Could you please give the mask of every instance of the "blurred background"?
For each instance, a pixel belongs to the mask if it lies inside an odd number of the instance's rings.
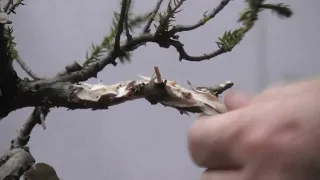
[[[158,105],[152,106],[144,100],[138,100],[116,106],[104,111],[53,109],[46,119],[47,129],[43,130],[40,125],[35,128],[29,145],[32,153],[38,162],[45,162],[53,166],[61,179],[94,180],[110,179],[115,180],[139,180],[143,179],[162,180],[197,180],[203,170],[194,165],[189,156],[187,145],[187,131],[195,119],[196,115],[186,116],[180,115],[177,110]],[[316,76],[318,75],[320,62],[318,58],[320,42],[319,30],[320,0],[293,0],[287,1],[295,14],[289,19],[280,19],[270,12],[261,13],[258,23],[245,37],[243,41],[231,52],[217,57],[209,61],[197,62],[178,61],[178,55],[174,48],[162,49],[156,44],[149,44],[134,51],[131,64],[106,67],[97,77],[104,83],[111,84],[125,80],[138,78],[137,74],[149,76],[153,73],[153,66],[158,65],[162,75],[169,79],[175,80],[180,84],[186,86],[188,80],[197,86],[208,86],[231,80],[235,83],[234,89],[252,93],[256,93],[273,83]],[[21,56],[28,65],[41,76],[52,77],[66,65],[76,60],[82,63],[92,42],[98,44],[109,31],[114,10],[119,11],[119,0],[97,0],[93,1],[77,0],[40,0],[26,0],[26,6],[18,7],[16,15],[11,16],[18,49]],[[233,1],[213,20],[203,27],[193,31],[180,34],[181,40],[185,43],[185,47],[190,54],[199,55],[211,51],[216,48],[215,40],[227,30],[238,27],[237,20],[245,5],[243,0]],[[0,122],[0,153],[5,152],[9,147],[11,140],[30,114],[32,108],[26,108],[13,112]],[[190,0],[185,2],[182,12],[177,15],[176,24],[190,24],[196,22],[206,10],[211,11],[221,1],[201,0]],[[135,0],[133,9],[138,15],[152,10],[157,0]],[[15,66],[21,76],[25,76],[20,67]],[[93,78],[91,84],[99,81]],[[268,1],[269,2],[280,2],[280,0]]]

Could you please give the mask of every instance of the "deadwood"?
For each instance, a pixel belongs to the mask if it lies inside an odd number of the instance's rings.
[[[264,0],[245,0],[247,7],[241,14],[239,20],[239,28],[226,31],[216,42],[217,47],[205,54],[197,55],[191,55],[184,49],[184,44],[179,38],[179,33],[191,31],[204,26],[229,4],[232,0],[222,0],[212,6],[212,11],[203,15],[197,23],[186,25],[177,25],[173,24],[176,14],[182,12],[181,8],[187,0],[170,0],[164,12],[160,10],[164,0],[158,0],[153,9],[144,15],[134,16],[131,11],[132,0],[121,0],[120,12],[114,12],[113,23],[109,33],[99,45],[92,45],[92,53],[88,53],[83,64],[75,62],[67,66],[54,77],[46,78],[38,75],[23,61],[15,47],[14,37],[12,35],[13,29],[8,15],[14,12],[19,5],[24,5],[22,0],[0,0],[0,104],[0,118],[4,118],[12,111],[26,107],[34,107],[33,111],[12,141],[8,152],[4,154],[0,160],[0,180],[17,179],[36,162],[27,146],[33,128],[38,124],[42,125],[45,129],[45,119],[51,108],[84,109],[90,109],[94,110],[103,109],[137,99],[146,99],[151,105],[160,104],[177,109],[181,114],[196,113],[207,115],[212,115],[228,111],[218,96],[233,86],[233,82],[225,82],[212,87],[194,87],[188,82],[190,86],[186,88],[179,85],[173,80],[166,79],[161,76],[159,69],[155,67],[155,76],[147,77],[141,76],[137,79],[111,85],[99,84],[88,84],[83,82],[94,77],[109,64],[116,66],[118,62],[125,63],[130,60],[131,52],[148,43],[158,44],[160,48],[175,48],[179,56],[179,60],[198,62],[208,60],[230,51],[241,42],[247,32],[252,29],[258,18],[258,13],[265,9],[274,11],[280,16],[289,17],[293,14],[288,7],[282,3],[276,4],[266,4]],[[12,65],[14,59],[32,79],[18,77]],[[133,35],[132,29],[142,26],[140,35]],[[127,38],[122,40],[123,35]]]
[[[229,88],[232,83],[230,82],[223,83],[210,91],[211,90],[194,90],[194,88],[184,88],[180,86],[175,82],[171,80],[163,79],[161,83],[156,83],[154,77],[147,78],[142,76],[142,79],[132,80],[111,85],[97,84],[91,84],[81,83],[75,84],[68,82],[56,82],[47,84],[34,82],[23,82],[19,83],[19,90],[20,90],[15,103],[17,106],[12,110],[24,107],[44,106],[47,107],[62,107],[70,109],[91,109],[95,110],[100,109],[106,109],[109,107],[132,100],[144,98],[153,104],[159,103],[168,106],[181,110],[185,108],[188,113],[188,109],[192,109],[197,113],[203,113],[209,115],[215,114],[216,110],[219,113],[225,112],[225,108],[218,98],[218,89]]]

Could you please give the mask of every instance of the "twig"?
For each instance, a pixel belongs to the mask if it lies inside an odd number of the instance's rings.
[[[7,11],[8,14],[13,13],[15,14],[15,9],[20,5],[26,5],[22,2],[25,0],[18,0],[16,3],[12,4],[12,5]]]
[[[128,3],[128,0],[122,0],[122,4],[121,9],[120,17],[117,28],[117,32],[115,37],[114,48],[114,53],[119,53],[120,49],[120,41],[121,35],[123,31],[123,27],[125,19],[126,19],[126,15]]]
[[[17,62],[26,73],[35,80],[38,80],[43,78],[40,78],[37,74],[33,72],[29,66],[23,61],[19,55],[18,53],[16,56],[16,60]]]
[[[40,123],[45,131],[46,128],[45,120],[47,113],[42,110],[40,112],[40,117],[39,115],[40,119],[40,122],[39,125]],[[47,110],[49,110],[48,108]]]
[[[178,10],[186,0],[180,0],[172,9],[172,0],[170,0],[168,3],[167,8],[166,15],[160,19],[159,24],[158,28],[157,26],[156,34],[168,34],[165,36],[172,37],[174,36],[174,34],[170,34],[166,32],[168,31],[170,24],[170,19],[171,19],[175,16],[173,15],[177,13],[182,10]]]
[[[179,54],[179,59],[180,61],[183,60],[198,62],[205,60],[209,60],[217,56],[225,53],[231,50],[222,49],[222,48],[213,51],[213,52],[199,56],[192,56],[187,53],[184,48],[184,46],[180,41],[174,40],[170,40],[169,44],[175,47],[175,48]]]
[[[5,0],[8,2],[5,2],[4,8],[4,12],[7,12],[11,4],[12,6],[13,4],[13,0]]]
[[[111,52],[104,56],[94,64],[89,66],[85,68],[81,68],[81,70],[75,71],[63,76],[58,76],[51,79],[41,81],[40,83],[51,83],[60,81],[74,82],[78,82],[85,81],[92,77],[95,77],[97,73],[104,69],[108,64],[112,64],[118,56],[114,55],[112,50]],[[180,60],[183,59],[189,61],[198,61],[198,62],[212,58],[224,53],[228,51],[223,49],[219,49],[207,55],[199,56],[191,56],[187,54],[183,47],[183,45],[180,41],[176,40],[166,40],[165,42],[170,46],[174,46],[180,54]],[[153,42],[159,44],[164,40],[152,34],[144,34],[137,37],[133,37],[132,40],[126,43],[120,47],[120,51],[124,52],[126,51],[130,51],[148,42]]]
[[[98,62],[93,65],[80,69],[82,70],[72,72],[67,75],[61,76],[56,77],[48,80],[44,80],[38,83],[51,83],[60,81],[77,82],[85,81],[92,77],[97,76],[95,75],[103,69],[103,68],[109,64],[112,64],[117,57],[113,56],[113,52],[111,52],[105,56],[101,57],[101,58]],[[180,58],[190,61],[199,61],[206,60],[226,52],[225,51],[225,50],[220,49],[215,52],[214,52],[207,56],[208,55],[200,56],[189,56],[183,48],[183,44],[179,41],[175,40],[168,40],[170,41],[166,41],[170,47],[170,45],[171,45],[175,47],[178,51],[180,55]],[[121,51],[130,51],[148,42],[152,42],[160,44],[159,43],[159,38],[153,35],[149,34],[145,34],[137,37],[133,37],[131,41],[126,43],[120,47]]]
[[[97,73],[104,69],[104,67],[110,64],[113,64],[115,60],[118,56],[117,57],[114,53],[114,49],[112,51],[99,59],[98,62],[85,68],[81,68],[81,70],[79,71],[75,71],[63,76],[55,77],[51,79],[40,82],[38,83],[51,83],[61,81],[74,82],[78,82],[85,81],[92,77],[95,77]],[[138,47],[147,42],[155,42],[157,41],[153,35],[148,34],[146,35],[141,35],[137,37],[133,37],[131,41],[126,42],[124,45],[120,46],[120,51],[124,52],[125,51],[130,51],[137,48]]]
[[[157,14],[160,8],[163,1],[164,0],[158,0],[156,5],[154,9],[151,14],[151,16],[148,21],[146,25],[143,30],[143,33],[149,33],[150,31],[150,27],[155,18],[155,17]]]
[[[171,34],[174,34],[178,32],[187,31],[193,30],[202,26],[207,22],[215,17],[230,1],[231,0],[222,0],[219,5],[215,8],[214,9],[211,13],[200,20],[200,21],[193,25],[178,25],[173,27],[170,31]]]
[[[180,0],[178,4],[176,4],[174,8],[173,7],[172,12],[176,12],[182,5],[186,0]],[[172,0],[170,0],[169,2],[170,4]]]
[[[132,0],[127,0],[129,1],[127,7],[127,9],[124,22],[125,24],[124,23],[125,27],[125,31],[127,39],[127,41],[131,41],[132,39],[132,34],[131,36],[128,23],[129,15],[129,10],[131,3]]]
[[[156,65],[154,68],[154,70],[156,75],[157,81],[156,83],[162,83],[163,82],[161,76],[159,69]]]
[[[109,64],[116,64],[115,61],[121,54],[118,52],[123,52],[130,51],[134,50],[148,42],[152,42],[157,43],[161,47],[167,48],[171,46],[174,46],[180,55],[179,59],[182,60],[183,59],[189,61],[196,61],[200,62],[201,61],[210,59],[226,52],[231,51],[231,49],[223,49],[221,48],[210,53],[211,54],[207,54],[200,56],[192,56],[187,54],[183,47],[183,45],[180,41],[176,40],[172,40],[170,36],[163,37],[158,34],[153,35],[145,33],[137,37],[134,37],[129,41],[120,46],[120,41],[114,41],[119,43],[120,51],[115,49],[118,45],[114,45],[115,48],[105,55],[100,58],[97,62],[90,65],[77,71],[70,73],[67,75],[57,77],[44,81],[38,83],[52,83],[60,81],[77,82],[85,81],[92,77],[96,77],[98,72],[100,72],[106,66]],[[220,6],[213,11],[213,15],[214,14],[218,13],[226,4],[220,3]],[[180,0],[182,1],[173,9],[177,10],[181,5],[184,0]],[[123,12],[124,5],[126,5],[127,0],[123,0],[122,11]],[[224,0],[223,3],[227,3],[230,1]],[[161,5],[160,1],[157,2]],[[119,33],[120,31],[116,32]],[[120,17],[121,20],[121,14]]]

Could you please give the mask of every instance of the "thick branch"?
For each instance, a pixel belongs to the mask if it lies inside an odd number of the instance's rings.
[[[186,112],[200,113],[210,115],[218,113],[222,113],[226,111],[226,109],[217,96],[207,91],[197,91],[184,88],[178,85],[173,81],[163,80],[163,83],[157,83],[160,81],[155,81],[155,78],[144,78],[141,80],[133,80],[107,86],[102,84],[90,85],[92,84],[74,84],[67,82],[58,82],[50,84],[38,84],[35,82],[30,83],[26,82],[21,82],[21,92],[18,98],[16,109],[29,106],[40,106],[44,105],[50,107],[63,107],[71,109],[106,109],[111,106],[126,102],[127,101],[143,98],[147,99],[152,104],[158,103],[178,109],[179,111]],[[218,87],[226,87],[232,83],[228,82],[225,84],[222,84]]]
[[[45,130],[46,126],[44,121],[46,117],[50,111],[50,108],[46,106],[38,106],[40,107],[35,107],[33,111],[23,126],[19,131],[17,136],[12,142],[11,147],[21,146],[22,147],[26,145],[28,143],[29,139],[29,135],[30,135],[32,130],[37,124],[41,124]],[[57,74],[57,76],[65,75],[70,73],[76,71],[80,70],[82,67],[76,62],[74,62],[64,68],[66,69]]]
[[[27,147],[25,147],[29,141],[31,133],[33,129],[37,124],[41,124],[45,127],[44,121],[46,117],[49,112],[49,108],[45,106],[38,106],[40,107],[35,107],[33,111],[23,126],[18,132],[17,136],[11,142],[10,150],[4,155],[2,157],[0,161],[0,180],[7,178],[16,179],[18,180],[26,170],[27,170],[34,164],[35,160],[30,153]],[[66,67],[64,71],[61,72],[57,75],[65,75],[71,72],[81,69],[81,67],[78,63],[74,62]]]
[[[19,180],[19,179],[23,173],[33,165],[35,161],[33,157],[31,155],[28,149],[29,148],[21,148],[23,147],[15,148],[8,151],[0,160],[0,179],[3,180],[9,179],[12,180]]]
[[[23,147],[28,143],[32,129],[38,124],[43,123],[44,117],[49,113],[49,109],[42,107],[36,107],[31,114],[27,120],[24,124],[22,128],[19,130],[17,135],[15,139],[13,140],[12,140],[10,149],[16,148],[19,147]]]

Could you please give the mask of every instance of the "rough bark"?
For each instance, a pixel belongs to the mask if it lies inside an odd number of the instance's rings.
[[[0,179],[3,180],[19,180],[20,176],[27,170],[32,166],[35,161],[34,159],[29,152],[28,148],[24,147],[17,147],[8,151],[0,160]]]

